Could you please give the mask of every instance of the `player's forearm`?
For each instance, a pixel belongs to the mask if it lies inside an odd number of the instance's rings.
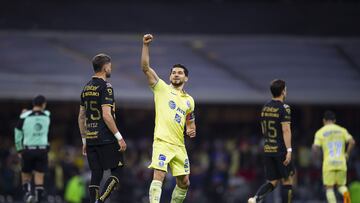
[[[347,155],[351,155],[350,154],[353,149],[355,145],[355,141],[352,139],[351,141],[350,139],[347,150]]]
[[[186,126],[187,129],[190,129],[196,131],[196,128],[195,121],[191,120],[192,121],[187,121]]]
[[[21,151],[23,148],[22,142],[23,138],[23,132],[19,129],[15,128],[14,132],[15,134],[15,140],[14,138],[15,146],[17,151]]]
[[[119,131],[116,125],[115,121],[112,116],[111,114],[106,114],[102,116],[104,117],[103,118],[106,125],[110,130],[113,134],[115,134],[119,132]]]
[[[85,138],[86,134],[86,129],[87,131],[86,126],[85,115],[81,114],[79,114],[78,120],[79,130],[82,137],[83,138]]]
[[[287,149],[291,148],[291,133],[290,129],[288,129],[283,132],[283,137],[285,145]]]
[[[147,44],[143,44],[142,51],[141,61],[141,65],[143,72],[145,72],[149,71],[150,67],[149,62],[149,45]]]

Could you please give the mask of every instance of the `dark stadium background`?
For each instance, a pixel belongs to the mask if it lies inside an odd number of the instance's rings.
[[[81,176],[86,184],[89,179],[89,171],[85,158],[80,155],[81,141],[77,124],[80,90],[92,73],[90,58],[98,52],[106,52],[114,58],[114,73],[110,81],[114,86],[117,103],[117,123],[128,144],[127,161],[120,187],[113,196],[111,202],[147,202],[147,195],[152,173],[147,167],[150,157],[154,123],[153,100],[139,66],[142,34],[153,33],[155,38],[151,52],[151,64],[166,81],[169,68],[174,63],[185,63],[191,71],[187,91],[195,97],[196,105],[197,136],[195,140],[186,140],[191,163],[191,187],[186,202],[232,203],[245,201],[264,180],[261,158],[261,141],[259,115],[262,104],[269,100],[268,85],[273,78],[284,78],[288,84],[288,103],[292,108],[292,118],[294,158],[297,168],[297,178],[295,190],[295,202],[326,202],[321,179],[321,161],[310,152],[315,131],[320,128],[323,111],[330,109],[336,112],[339,124],[347,128],[360,144],[360,1],[257,0],[250,1],[240,0],[152,1],[138,0],[68,1],[46,0],[23,1],[1,1],[0,13],[0,202],[19,202],[21,189],[19,176],[20,164],[13,146],[13,129],[23,108],[31,108],[31,98],[40,92],[49,98],[48,109],[52,112],[50,166],[46,182],[50,202],[63,202],[68,181],[75,176]],[[348,163],[348,185],[359,185],[360,167],[359,147],[356,147]],[[162,202],[169,202],[174,180],[169,176],[162,192]],[[278,202],[279,193],[275,192],[265,202]]]

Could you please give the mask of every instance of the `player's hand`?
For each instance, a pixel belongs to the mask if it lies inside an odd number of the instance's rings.
[[[22,154],[21,153],[17,153],[19,159],[23,158],[22,157]]]
[[[125,151],[127,147],[126,143],[124,139],[120,139],[119,141],[118,139],[118,143],[120,147],[119,151],[123,152],[124,151]]]
[[[86,144],[83,144],[82,149],[82,154],[85,156],[87,156],[86,149]]]
[[[143,37],[143,43],[147,45],[151,43],[153,39],[153,36],[150,34],[145,34]]]
[[[347,162],[349,158],[349,154],[347,153],[346,152],[345,157],[345,158]]]
[[[282,163],[286,166],[290,163],[291,159],[292,152],[291,154],[291,152],[287,152],[285,161]]]
[[[190,138],[194,138],[196,135],[196,131],[193,129],[187,129],[186,133]]]

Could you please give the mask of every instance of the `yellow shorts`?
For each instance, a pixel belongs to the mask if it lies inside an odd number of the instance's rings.
[[[329,171],[323,171],[323,184],[326,186],[332,186],[337,185],[339,186],[346,185],[347,175],[347,171],[345,170],[331,170]]]
[[[167,172],[168,165],[170,167],[172,175],[175,176],[187,175],[190,174],[190,165],[187,153],[185,146],[179,146],[168,143],[158,139],[156,139],[153,144],[152,161],[149,167],[150,168],[161,170]]]

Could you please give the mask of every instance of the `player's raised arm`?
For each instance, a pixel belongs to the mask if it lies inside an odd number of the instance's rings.
[[[153,36],[150,34],[145,34],[143,38],[143,43],[141,59],[141,65],[142,69],[148,80],[148,82],[150,86],[154,86],[157,82],[159,79],[159,78],[155,71],[150,67],[149,62],[149,46],[153,39]]]

